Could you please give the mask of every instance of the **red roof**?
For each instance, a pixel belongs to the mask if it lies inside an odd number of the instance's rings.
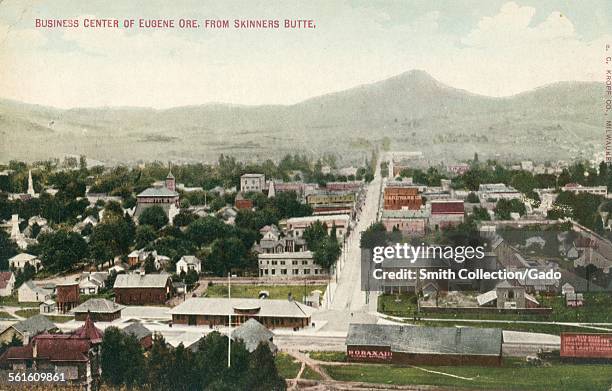
[[[7,287],[8,283],[8,282],[13,274],[13,273],[9,271],[10,272],[0,272],[0,289],[3,289]]]
[[[431,202],[431,211],[432,215],[437,214],[464,214],[464,205],[463,201],[446,201],[442,202]]]
[[[79,302],[79,286],[76,282],[73,284],[57,285],[57,303],[75,302]]]
[[[96,328],[88,313],[84,325],[74,331],[73,335],[77,336],[77,337],[86,339],[94,343],[100,343],[103,337],[103,333],[100,329]]]

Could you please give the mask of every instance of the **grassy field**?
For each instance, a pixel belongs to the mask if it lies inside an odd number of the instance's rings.
[[[266,291],[270,294],[269,299],[287,299],[290,292],[294,298],[301,301],[303,295],[308,295],[314,290],[319,290],[325,293],[326,285],[264,285],[232,284],[231,289],[232,297],[241,298],[258,298],[259,292],[262,291]],[[227,285],[212,285],[207,288],[206,297],[227,297],[228,292]]]
[[[504,330],[529,332],[551,334],[558,335],[562,332],[602,332],[604,331],[581,327],[568,326],[553,324],[541,324],[519,323],[510,323],[488,322],[484,321],[480,322],[443,321],[418,321],[414,322],[410,321],[405,323],[425,326],[440,327],[465,326],[489,328],[501,328]]]
[[[306,366],[301,376],[301,378],[305,379],[314,380],[322,380],[322,379],[321,375],[310,368],[311,367]]]
[[[542,315],[523,315],[491,312],[487,313],[428,313],[422,310],[419,316],[424,317],[442,319],[471,319],[494,320],[517,320],[538,321],[611,323],[612,319],[612,296],[608,293],[585,293],[585,306],[580,308],[566,308],[563,297],[539,297],[542,307],[553,307],[553,312],[550,316]],[[379,295],[378,304],[379,312],[394,316],[407,317],[413,317],[417,311],[416,300],[414,294],[388,295]]]
[[[0,306],[26,307],[38,307],[39,303],[35,302],[18,302],[18,297],[14,294],[10,296],[0,297]]]
[[[297,361],[291,356],[285,353],[278,353],[275,358],[276,367],[281,377],[287,379],[291,379],[296,377],[301,367],[301,363]]]
[[[415,368],[386,365],[364,364],[358,364],[342,366],[324,366],[327,373],[336,380],[347,381],[359,381],[377,383],[403,385],[431,385],[472,389],[489,390],[493,389],[498,390],[560,391],[564,390],[573,391],[608,391],[612,385],[612,371],[610,365],[558,365],[537,367],[528,365],[522,362],[511,361],[502,367],[424,367],[424,369],[460,376],[471,379],[466,380],[435,373],[428,372]]]
[[[14,319],[14,317],[10,314],[6,312],[2,311],[0,311],[0,319]]]
[[[309,353],[310,358],[320,361],[333,362],[342,362],[346,361],[346,353],[342,352],[324,351],[314,351]]]

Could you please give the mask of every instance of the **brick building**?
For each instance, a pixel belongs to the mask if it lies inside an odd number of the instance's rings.
[[[232,325],[240,325],[251,319],[255,319],[268,329],[275,328],[302,328],[309,325],[313,309],[296,301],[292,300],[249,299],[239,298],[234,299],[220,298],[190,298],[170,311],[173,323],[178,324],[200,326],[204,325],[215,326],[227,326],[230,314]]]
[[[157,274],[131,273],[133,274],[121,274],[116,277],[115,283],[113,289],[115,293],[115,301],[120,304],[129,305],[140,305],[163,304],[172,297],[173,291],[170,275],[165,273]]]
[[[399,210],[403,209],[418,210],[422,204],[422,200],[418,188],[414,187],[398,186],[387,186],[384,190],[384,209],[389,210]]]
[[[350,324],[346,342],[348,360],[352,362],[368,362],[413,365],[457,365],[500,366],[502,362],[502,347],[503,337],[501,329],[464,327],[428,327],[370,324]]]
[[[431,201],[430,205],[431,215],[429,219],[429,224],[431,229],[435,230],[447,228],[447,227],[463,223],[465,213],[464,202],[461,200],[438,200],[434,201]]]

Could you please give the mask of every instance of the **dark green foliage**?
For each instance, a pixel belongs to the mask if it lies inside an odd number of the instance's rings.
[[[153,205],[148,207],[143,210],[138,219],[140,224],[150,225],[156,229],[160,229],[165,226],[168,222],[168,218],[163,208],[157,205]]]
[[[78,262],[86,258],[89,254],[87,243],[80,234],[63,230],[58,231],[46,234],[39,235],[39,244],[34,248],[39,255],[45,269],[51,271],[64,271],[69,270]]]

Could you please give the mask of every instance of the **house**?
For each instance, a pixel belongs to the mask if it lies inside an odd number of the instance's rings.
[[[195,270],[198,274],[201,273],[201,260],[196,257],[192,255],[184,255],[176,264],[176,274],[179,275],[183,272],[187,273],[190,270]]]
[[[79,286],[78,282],[74,281],[72,282],[68,282],[57,284],[56,289],[56,297],[57,311],[64,314],[67,313],[74,308],[79,305]]]
[[[15,279],[14,273],[8,271],[0,272],[0,296],[4,297],[12,295],[14,289]]]
[[[129,267],[134,267],[139,265],[145,262],[148,257],[151,256],[154,258],[154,263],[156,270],[160,270],[165,268],[169,264],[170,258],[164,255],[158,254],[156,250],[152,251],[146,251],[143,249],[135,250],[128,254],[128,263]]]
[[[429,203],[430,211],[429,225],[432,230],[446,229],[445,228],[463,223],[465,213],[463,200],[436,200]]]
[[[526,293],[526,290],[524,286],[514,286],[507,281],[503,281],[498,284],[494,290],[489,291],[477,296],[478,305],[482,307],[495,307],[499,309],[511,309],[534,308],[539,307],[539,302],[532,296]]]
[[[75,321],[85,321],[88,315],[91,317],[91,320],[101,322],[110,322],[121,317],[121,311],[126,307],[117,303],[104,299],[98,298],[94,298],[88,300],[74,308],[70,311],[75,315]]]
[[[100,290],[104,288],[109,275],[109,272],[83,272],[79,278],[79,290],[80,294],[98,294]]]
[[[311,316],[314,311],[312,308],[293,300],[248,299],[240,298],[190,298],[171,310],[173,324],[200,326],[227,326],[231,315],[232,325],[240,325],[251,319],[255,319],[267,328],[302,328],[310,325]]]
[[[273,277],[282,278],[327,276],[327,271],[314,262],[312,252],[308,251],[302,251],[298,252],[262,253],[258,254],[259,277]]]
[[[147,328],[139,322],[135,322],[121,330],[126,334],[134,335],[144,349],[147,350],[151,348],[153,343],[153,333]]]
[[[45,289],[37,286],[34,282],[30,280],[22,284],[18,289],[18,302],[36,302],[40,303],[50,299],[52,294],[52,290]]]
[[[29,265],[34,266],[37,271],[41,268],[42,263],[38,257],[30,254],[25,253],[21,253],[14,256],[8,260],[10,269],[16,269],[23,270],[26,264],[31,264]]]
[[[33,338],[25,347],[10,347],[0,358],[0,365],[12,371],[17,371],[21,372],[31,368],[35,371],[43,373],[63,373],[65,381],[61,383],[63,389],[99,389],[100,385],[101,370],[100,361],[102,334],[101,330],[97,329],[91,319],[87,318],[84,325],[69,334],[53,334],[43,333]]]
[[[48,314],[55,314],[57,310],[55,301],[50,299],[46,300],[39,305],[39,312],[41,315]]]
[[[271,352],[274,354],[279,350],[273,342],[273,336],[275,335],[255,319],[251,318],[232,331],[231,335],[233,340],[240,341],[244,343],[247,350],[251,353],[256,350],[261,343],[267,344]]]
[[[59,329],[49,319],[41,315],[36,315],[14,324],[8,327],[0,333],[0,343],[8,343],[15,337],[23,342],[24,345],[28,343],[32,338],[41,333],[46,332],[55,332]]]
[[[575,293],[575,289],[574,286],[569,283],[566,283],[562,285],[562,295],[566,295],[569,293]]]
[[[159,274],[146,274],[143,272],[139,273],[123,274],[117,275],[113,289],[115,293],[115,302],[126,305],[138,305],[163,304],[172,297],[173,293],[172,282],[169,274],[165,273]]]
[[[263,192],[266,188],[265,175],[263,174],[248,173],[242,175],[240,179],[240,191],[244,193],[249,192]]]
[[[462,365],[485,366],[500,366],[502,362],[502,349],[503,335],[501,329],[472,327],[432,327],[405,325],[362,324],[350,324],[346,341],[348,362],[368,362],[413,365],[434,365],[449,366]]]

